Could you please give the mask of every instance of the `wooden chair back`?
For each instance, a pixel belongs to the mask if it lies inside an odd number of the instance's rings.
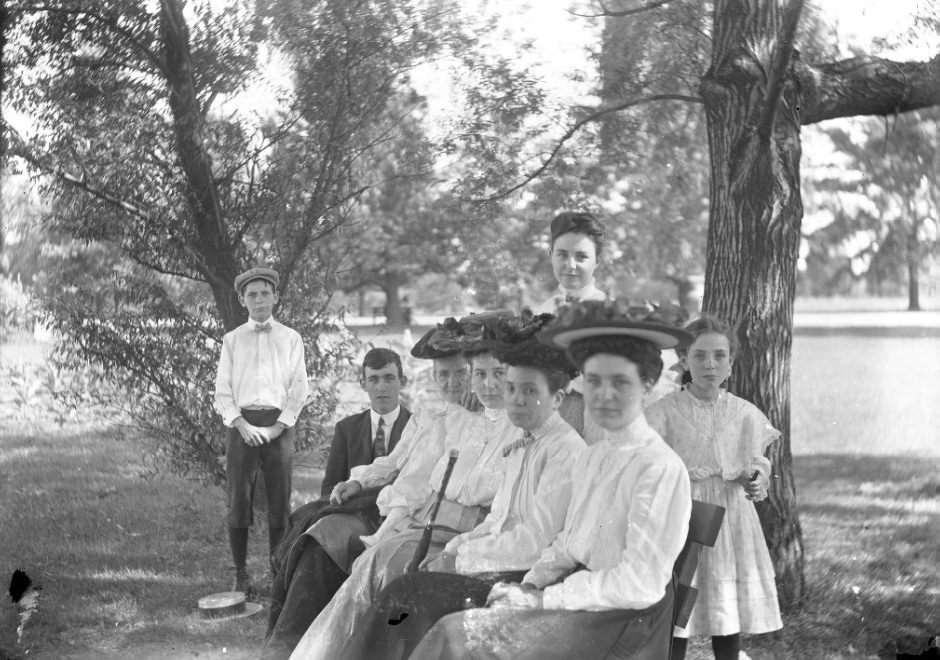
[[[677,588],[673,624],[684,629],[688,622],[699,591],[692,586],[692,580],[698,565],[699,555],[704,546],[713,547],[714,545],[726,511],[723,507],[693,499],[688,535],[685,545],[674,566],[674,572]]]

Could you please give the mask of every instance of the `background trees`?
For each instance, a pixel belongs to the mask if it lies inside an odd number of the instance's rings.
[[[220,432],[205,394],[211,382],[221,333],[244,320],[231,285],[235,275],[249,263],[270,262],[281,270],[284,298],[279,315],[312,341],[307,345],[309,373],[333,372],[344,364],[343,344],[316,341],[338,330],[325,308],[337,268],[331,254],[315,247],[348,220],[351,205],[384,174],[372,171],[372,152],[407,139],[388,106],[414,66],[463,41],[445,3],[344,0],[210,3],[163,0],[158,4],[118,2],[22,2],[8,3],[4,79],[7,106],[32,123],[18,131],[3,117],[3,156],[43,177],[44,194],[56,201],[56,210],[46,216],[46,230],[104,249],[114,261],[101,274],[73,277],[74,270],[60,269],[43,304],[48,322],[68,340],[59,345],[59,357],[67,363],[91,360],[105,366],[130,395],[119,398],[150,435],[163,466],[219,479]],[[329,421],[333,392],[316,389],[303,423],[314,427]],[[269,63],[280,80],[264,73],[261,62]]]
[[[940,104],[940,55],[926,62],[889,61],[875,56],[833,57],[800,0],[613,1],[581,9],[601,22],[596,52],[601,81],[592,92],[562,108],[536,74],[508,58],[477,59],[450,3],[367,0],[278,1],[225,6],[162,0],[157,11],[121,3],[22,2],[11,4],[6,83],[12,107],[37,119],[37,130],[25,137],[4,124],[4,147],[35,172],[43,172],[56,207],[49,216],[49,229],[120,256],[105,279],[62,281],[46,305],[50,320],[72,341],[62,349],[67,359],[93,358],[112,369],[151,406],[144,416],[178,465],[210,465],[217,451],[209,438],[214,417],[197,395],[211,378],[218,335],[240,320],[229,282],[248,261],[272,260],[283,270],[288,291],[282,315],[310,338],[333,329],[323,306],[348,253],[346,276],[382,277],[391,296],[409,271],[372,267],[427,256],[427,243],[405,240],[432,223],[455,248],[437,251],[424,268],[452,268],[485,306],[533,298],[544,256],[546,218],[563,206],[587,206],[610,214],[614,244],[607,273],[611,289],[624,293],[643,275],[683,280],[707,263],[704,308],[734,322],[742,340],[731,387],[764,409],[785,437],[771,451],[779,476],[761,513],[777,569],[784,605],[796,606],[802,597],[802,546],[789,451],[789,364],[795,280],[803,214],[799,171],[803,125],[854,115],[892,116]],[[457,106],[435,151],[418,140],[410,100],[412,66],[446,52],[465,75],[457,86]],[[899,219],[890,233],[878,234],[882,265],[913,254],[910,238],[931,239],[925,225],[913,235]],[[458,204],[451,205],[429,168],[442,154],[456,162]],[[310,348],[312,372],[338,369],[342,357],[319,344]],[[280,62],[284,80],[263,85],[258,59]],[[249,111],[246,97],[269,99],[269,112]],[[699,219],[708,211],[706,258]],[[206,348],[197,364],[190,363],[193,346]],[[709,152],[706,206],[704,144]],[[330,404],[312,405],[315,419]],[[458,220],[445,231],[440,218]]]
[[[940,104],[940,54],[926,62],[896,62],[865,54],[843,60],[829,58],[830,50],[815,42],[817,23],[805,20],[802,0],[716,0],[703,17],[700,2],[594,2],[583,13],[606,21],[603,95],[599,104],[572,106],[567,129],[537,162],[516,163],[515,178],[503,171],[502,178],[512,182],[490,196],[491,200],[516,190],[561,162],[568,142],[581,149],[580,135],[616,114],[622,115],[607,130],[608,162],[631,163],[637,158],[626,127],[675,118],[667,106],[681,100],[703,105],[710,164],[704,310],[726,318],[737,328],[741,349],[736,361],[730,388],[765,411],[784,437],[769,450],[776,469],[769,501],[759,509],[775,565],[782,604],[787,609],[798,607],[803,595],[803,552],[790,455],[789,370],[796,274],[803,212],[800,186],[801,127],[836,117],[897,114]],[[654,32],[658,20],[683,36],[669,41],[686,57],[673,57],[642,38],[646,32],[614,25],[627,20]],[[610,72],[627,71],[626,85],[615,85]],[[707,56],[701,58],[696,43],[708,44]],[[649,223],[663,230],[658,218]],[[627,137],[622,150],[616,140]]]
[[[824,129],[833,149],[830,163],[821,166],[813,182],[813,193],[809,198],[808,212],[821,212],[829,221],[807,237],[811,249],[807,258],[810,267],[829,268],[828,284],[834,288],[857,279],[866,279],[870,291],[877,293],[900,286],[906,289],[909,311],[920,310],[920,278],[923,266],[930,257],[937,255],[940,244],[940,138],[937,128],[940,116],[936,109],[927,109],[883,120],[871,119],[857,125],[852,132],[842,127]]]

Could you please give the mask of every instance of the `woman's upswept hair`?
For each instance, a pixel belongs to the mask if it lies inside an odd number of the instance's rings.
[[[555,242],[558,237],[567,233],[581,234],[591,239],[594,243],[596,250],[596,257],[600,259],[606,242],[606,227],[591,214],[586,212],[568,212],[559,213],[552,221],[550,231],[550,246],[553,250]]]
[[[659,348],[650,341],[628,336],[603,335],[576,340],[568,349],[569,355],[583,373],[584,365],[588,358],[599,353],[613,354],[624,358],[635,364],[640,378],[646,384],[653,385],[657,382],[662,372],[663,364]]]

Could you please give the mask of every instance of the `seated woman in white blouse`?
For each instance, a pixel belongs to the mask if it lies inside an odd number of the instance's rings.
[[[589,302],[566,307],[558,320],[543,331],[543,340],[568,350],[575,363],[583,366],[585,406],[607,432],[606,439],[585,449],[572,467],[573,489],[562,530],[519,584],[497,583],[488,594],[487,607],[470,609],[445,616],[434,625],[411,655],[412,660],[463,658],[586,659],[620,657],[654,660],[669,657],[674,595],[671,583],[673,566],[684,544],[691,508],[690,481],[682,461],[644,420],[642,399],[658,378],[663,365],[658,351],[687,339],[677,328],[628,321],[615,303]]]

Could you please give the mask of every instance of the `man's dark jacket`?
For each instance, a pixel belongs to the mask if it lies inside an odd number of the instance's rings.
[[[371,464],[375,457],[373,453],[370,408],[360,413],[348,416],[336,424],[330,452],[321,488],[321,495],[328,499],[336,484],[348,479],[353,467]],[[402,405],[398,418],[390,430],[386,429],[386,453],[391,453],[400,438],[403,429],[412,414]]]

